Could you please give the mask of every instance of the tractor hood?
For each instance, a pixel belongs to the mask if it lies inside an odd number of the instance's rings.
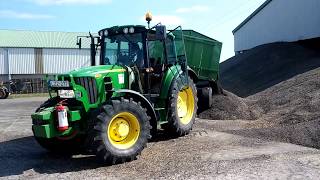
[[[68,73],[69,74],[74,77],[79,77],[90,76],[94,77],[98,74],[103,75],[108,73],[117,72],[124,72],[127,70],[123,68],[123,67],[115,65],[102,65],[98,66],[93,66],[85,67],[73,70]]]

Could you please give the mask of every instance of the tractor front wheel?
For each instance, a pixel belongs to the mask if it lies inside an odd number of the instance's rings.
[[[149,122],[150,118],[146,112],[147,110],[141,106],[141,104],[136,102],[131,99],[127,99],[121,98],[121,100],[112,100],[110,103],[103,106],[101,112],[93,122],[92,129],[89,133],[89,137],[91,137],[91,145],[92,149],[96,154],[98,160],[104,163],[114,164],[121,163],[134,160],[141,152],[146,146],[147,141],[151,138],[150,131],[151,127]]]
[[[66,155],[82,153],[85,149],[84,145],[85,139],[84,135],[79,135],[75,134],[78,132],[75,132],[75,133],[67,137],[63,137],[45,138],[34,136],[36,141],[37,141],[40,146],[51,152],[59,154],[66,154]],[[37,108],[35,112],[39,112],[43,111],[43,109],[50,107],[52,107],[56,105],[58,101],[56,97],[49,99],[42,104],[41,104],[39,108]]]

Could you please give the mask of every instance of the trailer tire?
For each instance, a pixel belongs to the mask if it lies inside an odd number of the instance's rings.
[[[208,109],[212,106],[213,102],[213,99],[212,98],[213,92],[211,87],[203,87],[205,88],[201,88],[199,94],[199,109],[204,110]]]
[[[212,83],[213,95],[222,95],[220,94],[224,95],[223,89],[220,82],[218,81]]]
[[[187,83],[189,83],[187,88],[179,84],[177,79],[174,80],[170,88],[170,92],[168,110],[168,124],[164,127],[169,131],[175,135],[179,136],[183,136],[189,133],[191,130],[195,121],[196,114],[197,110],[197,100],[198,102],[197,94],[197,90],[193,81],[190,77]]]
[[[147,110],[139,102],[135,102],[132,98],[128,99],[122,98],[119,100],[113,100],[103,106],[98,116],[93,121],[89,130],[89,144],[90,148],[96,155],[99,162],[110,164],[116,164],[134,160],[141,152],[145,148],[148,141],[151,137],[150,132],[151,126],[149,122],[151,118],[147,115]]]

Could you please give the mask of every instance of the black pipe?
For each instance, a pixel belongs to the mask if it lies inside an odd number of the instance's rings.
[[[91,36],[90,52],[91,58],[91,66],[95,66],[97,64],[95,62],[96,52],[94,40],[94,37]]]

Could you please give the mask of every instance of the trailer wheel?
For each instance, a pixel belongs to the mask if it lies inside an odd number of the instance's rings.
[[[212,106],[213,102],[212,95],[213,95],[212,88],[210,87],[203,87],[205,88],[201,88],[199,94],[199,109],[204,110],[208,109]]]
[[[213,82],[211,86],[212,86],[214,96],[215,95],[222,95],[220,94],[224,95],[223,89],[220,82],[218,81],[214,82]]]
[[[150,131],[151,128],[149,120],[151,119],[147,114],[146,109],[142,107],[140,103],[135,102],[132,98],[128,100],[128,99],[121,98],[121,100],[112,100],[110,103],[103,106],[100,114],[96,118],[93,123],[93,128],[89,131],[89,136],[91,140],[90,144],[92,149],[96,154],[99,161],[104,163],[113,164],[126,162],[134,160],[146,146],[147,142],[151,138]]]
[[[198,102],[197,94],[197,90],[195,85],[192,79],[190,77],[188,82],[189,82],[188,86],[184,87],[183,87],[175,80],[171,86],[170,91],[169,103],[168,110],[168,121],[167,128],[176,135],[181,136],[188,134],[192,128],[195,120],[197,109],[197,100]]]

